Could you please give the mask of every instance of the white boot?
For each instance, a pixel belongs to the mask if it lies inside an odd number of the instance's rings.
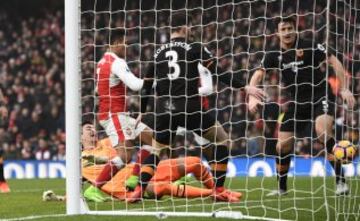
[[[287,195],[287,191],[280,189],[276,190],[273,190],[267,194],[265,195],[269,197],[274,196],[280,196]]]
[[[348,185],[344,182],[340,182],[336,185],[336,189],[335,194],[338,195],[345,195],[349,194],[349,189]]]

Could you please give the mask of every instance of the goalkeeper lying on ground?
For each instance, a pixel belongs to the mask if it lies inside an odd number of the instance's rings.
[[[213,194],[214,180],[211,174],[198,157],[186,157],[181,158],[165,160],[160,163],[158,169],[149,184],[146,190],[149,196],[159,198],[165,195],[177,197],[186,197],[190,198],[211,196]],[[84,123],[82,130],[82,142],[83,146],[82,159],[82,174],[83,178],[92,183],[101,171],[103,166],[107,163],[109,159],[116,156],[116,151],[112,148],[109,139],[97,140],[95,128],[91,123]],[[125,182],[133,173],[134,164],[129,164],[121,170],[108,182],[101,187],[102,191],[109,194],[114,197],[120,199],[125,199],[127,192]],[[205,188],[196,187],[182,184],[180,185],[176,181],[190,173],[203,184]],[[97,188],[92,186],[83,193],[87,199],[99,202],[106,200]],[[138,153],[143,156],[142,152],[147,151],[145,147]],[[241,193],[235,193],[241,199]]]
[[[149,197],[158,199],[163,196],[184,197],[189,198],[210,196],[213,194],[214,180],[211,174],[198,157],[187,157],[183,158],[172,159],[161,161],[155,174],[147,187],[146,191]],[[108,161],[117,155],[116,151],[112,147],[109,139],[107,138],[101,140],[97,140],[95,128],[90,122],[85,122],[82,128],[82,142],[83,146],[82,157],[82,173],[83,179],[91,183],[97,178]],[[101,186],[101,191],[94,186],[90,186],[84,193],[85,199],[97,202],[104,202],[107,198],[102,192],[106,193],[117,199],[124,200],[128,191],[124,182],[133,174],[134,162],[121,169],[110,181]],[[178,181],[188,174],[193,174],[195,178],[203,184],[205,188],[196,187],[184,184]],[[51,191],[45,191],[43,194],[43,201],[61,201],[65,200],[65,196],[57,196]],[[143,155],[147,148],[143,148],[139,151],[138,156]],[[243,194],[234,192],[239,199]]]

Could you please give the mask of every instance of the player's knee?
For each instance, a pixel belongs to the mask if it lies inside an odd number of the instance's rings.
[[[153,132],[150,128],[146,127],[140,134],[139,137],[142,143],[147,145],[151,145],[152,143],[152,138]]]
[[[323,134],[326,130],[326,126],[320,121],[316,121],[315,126],[315,130],[317,135],[319,136]]]
[[[132,150],[128,150],[122,145],[116,145],[118,146],[114,147],[117,151],[117,155],[118,155],[116,159],[118,158],[122,161],[126,163],[128,163],[131,159],[132,154]]]
[[[330,129],[325,126],[320,124],[316,124],[315,129],[317,136],[319,140],[319,141],[324,143],[326,138],[327,137],[331,135],[331,129]]]
[[[277,153],[280,154],[284,155],[285,154],[289,154],[291,152],[292,146],[291,148],[291,143],[289,142],[281,142],[279,140],[276,146]]]
[[[330,133],[331,133],[333,124],[333,117],[326,115],[322,115],[318,117],[317,117],[315,121],[315,130],[318,136],[322,136],[327,135]]]

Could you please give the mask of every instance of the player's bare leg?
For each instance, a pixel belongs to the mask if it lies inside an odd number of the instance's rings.
[[[229,155],[229,147],[230,143],[228,134],[226,133],[224,129],[218,121],[216,124],[205,132],[203,136],[210,141],[215,144],[215,150],[213,150],[213,155],[214,157],[212,162],[210,162],[210,166],[215,180],[215,184],[214,199],[218,201],[237,202],[239,201],[239,198],[234,194],[224,188],[225,179],[226,179],[227,166]]]
[[[147,127],[139,134],[138,138],[142,146],[140,147],[145,149],[144,151],[140,150],[140,153],[137,158],[139,161],[138,163],[137,161],[133,169],[133,176],[139,176],[141,164],[143,160],[144,160],[147,158],[151,151],[150,151],[152,143],[153,131],[148,127]]]
[[[142,144],[150,145],[150,146],[152,145],[153,131],[153,130],[148,127],[147,127],[140,133],[139,137],[139,141],[140,140]]]
[[[349,193],[349,189],[345,181],[344,172],[342,169],[342,167],[341,163],[335,160],[332,153],[332,150],[336,142],[333,136],[332,128],[333,126],[334,119],[333,117],[329,115],[324,114],[319,116],[318,116],[315,121],[315,128],[319,141],[323,143],[326,149],[327,153],[327,158],[329,161],[335,172],[336,178],[336,195],[345,195]]]
[[[288,171],[290,166],[291,156],[290,154],[293,149],[294,141],[294,133],[292,132],[284,132],[280,131],[278,135],[278,140],[276,148],[278,156],[276,159],[276,167],[278,183],[278,189],[271,192],[266,196],[269,196],[282,195],[286,194],[287,190],[287,177]]]
[[[139,141],[140,141],[141,145],[140,149],[137,154],[135,165],[134,165],[132,174],[126,181],[126,187],[130,190],[134,190],[137,185],[139,181],[140,170],[142,162],[149,156],[152,151],[152,146],[153,130],[148,127],[145,127],[145,129],[141,131],[141,132],[138,137]]]

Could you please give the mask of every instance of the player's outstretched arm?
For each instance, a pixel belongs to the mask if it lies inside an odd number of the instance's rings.
[[[133,74],[128,67],[125,61],[120,59],[116,59],[112,65],[111,70],[112,68],[112,73],[113,73],[128,87],[132,90],[134,91],[138,91],[143,87],[144,81]]]
[[[346,72],[341,62],[333,55],[330,55],[328,59],[329,64],[332,66],[336,74],[336,75],[340,81],[341,88],[340,90],[340,94],[342,98],[346,103],[351,110],[354,107],[355,103],[355,99],[352,93],[348,88],[348,86],[345,79],[345,74]]]
[[[155,65],[151,64],[148,69],[146,73],[145,77],[143,80],[143,86],[140,93],[140,112],[138,118],[137,116],[135,127],[140,123],[142,118],[142,114],[143,114],[146,112],[148,100],[152,90],[154,81],[154,66]]]
[[[201,60],[201,65],[206,68],[211,72],[213,79],[216,83],[217,85],[218,81],[220,81],[225,84],[232,87],[237,88],[242,88],[245,86],[245,82],[240,79],[239,77],[235,77],[231,71],[226,71],[220,67],[217,63],[217,58],[214,56],[212,54],[206,47],[200,44],[197,44],[193,47],[195,47],[198,54],[199,60]]]
[[[249,86],[249,88],[257,87],[257,86],[261,81],[263,78],[265,74],[265,70],[263,69],[259,69],[255,71],[255,72],[251,78],[251,79],[248,86]],[[263,105],[263,103],[261,99],[251,94],[249,94],[249,105],[248,103],[249,111],[252,113],[254,113],[259,110],[258,109],[259,105]]]
[[[231,87],[236,88],[244,88],[247,94],[255,97],[261,100],[263,100],[266,96],[263,90],[260,89],[255,86],[250,86],[245,84],[247,83],[242,79],[241,80],[240,74],[234,73],[231,71],[227,71],[223,70],[220,66],[217,65],[216,58],[211,56],[211,60],[206,61],[205,65],[206,65],[212,74],[215,82],[219,81]]]

